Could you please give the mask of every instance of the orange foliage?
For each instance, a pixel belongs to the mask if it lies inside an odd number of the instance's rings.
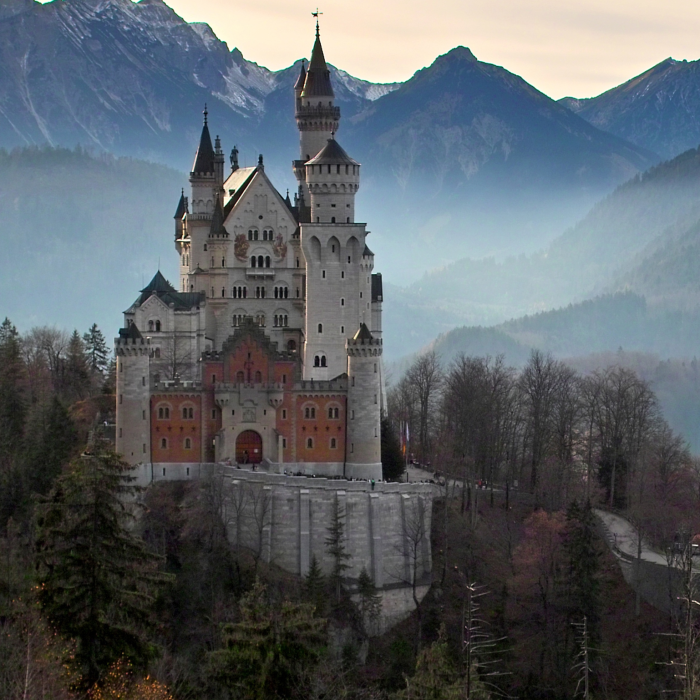
[[[121,659],[113,664],[104,680],[90,690],[88,694],[89,700],[174,700],[167,686],[147,676],[141,679],[135,679],[132,667],[129,661]]]

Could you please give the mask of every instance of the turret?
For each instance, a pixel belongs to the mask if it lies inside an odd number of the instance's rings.
[[[359,329],[353,338],[346,341],[349,384],[348,388],[347,443],[345,475],[352,478],[375,479],[382,479],[380,422],[381,416],[381,358],[383,349],[381,339],[374,338],[365,323],[361,323]]]
[[[321,43],[318,22],[316,28],[316,37],[308,70],[302,64],[302,71],[294,87],[295,97],[295,115],[300,135],[300,159],[293,162],[294,173],[299,182],[303,187],[305,178],[304,164],[319,153],[326,144],[328,139],[339,129],[340,109],[334,105],[334,93],[331,82],[330,72],[326,63]],[[303,75],[303,87],[300,85]]]
[[[207,217],[212,215],[215,201],[214,195],[221,186],[223,179],[223,154],[219,155],[214,151],[208,127],[208,112],[205,104],[204,115],[204,122],[199,145],[190,175],[192,215],[196,217]],[[218,170],[221,163],[221,171]]]
[[[221,142],[219,137],[217,134],[215,141],[215,149],[214,162],[217,188],[222,188],[224,181],[224,162],[225,160],[223,151],[221,147]]]
[[[322,150],[305,165],[307,187],[310,195],[311,222],[316,223],[354,223],[354,207],[355,195],[359,187],[360,165],[348,155],[332,135]]]

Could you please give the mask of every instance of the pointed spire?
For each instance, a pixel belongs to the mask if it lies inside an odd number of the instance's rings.
[[[199,145],[192,170],[192,174],[206,174],[215,172],[215,155],[208,127],[208,111],[205,103],[204,116],[204,122]]]
[[[358,330],[352,340],[363,342],[373,340],[373,337],[369,329],[365,323],[362,321]]]
[[[294,91],[299,91],[303,90],[304,85],[306,77],[305,59],[302,59],[302,62],[299,76],[294,86]]]
[[[141,293],[149,296],[153,293],[173,292],[176,291],[172,285],[167,281],[159,270],[157,272],[147,286],[141,290]]]
[[[174,217],[177,220],[181,220],[185,213],[187,209],[186,200],[184,193],[184,187],[183,189],[177,207]]]
[[[326,63],[321,43],[317,20],[317,33],[306,78],[301,96],[304,97],[333,97],[334,95],[330,77],[330,72]]]
[[[210,230],[210,236],[228,235],[224,227],[224,213],[221,201],[221,197],[217,194]]]

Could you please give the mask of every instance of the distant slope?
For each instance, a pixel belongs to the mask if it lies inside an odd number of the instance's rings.
[[[629,289],[648,296],[650,304],[657,306],[663,296],[668,307],[682,309],[695,305],[696,283],[693,265],[697,264],[697,223],[700,219],[700,150],[691,150],[630,180],[601,201],[575,226],[568,230],[540,253],[508,259],[500,263],[493,260],[460,260],[425,275],[416,282],[394,291],[397,306],[401,306],[406,318],[417,317],[423,320],[408,338],[417,340],[410,350],[417,349],[445,330],[444,325],[436,326],[435,318],[463,325],[494,325],[508,319],[566,305],[601,293]],[[387,353],[392,355],[391,339],[387,339]],[[432,314],[422,315],[424,309],[433,310]],[[392,309],[390,300],[387,305],[389,317]]]
[[[668,58],[640,75],[596,97],[587,99],[565,98],[559,101],[595,126],[666,157],[672,157],[690,148],[696,148],[700,142],[700,61],[678,61]]]
[[[2,239],[5,262],[0,280],[0,319],[8,315],[21,330],[39,323],[86,330],[91,323],[98,322],[109,342],[122,322],[121,312],[130,304],[161,264],[163,273],[177,285],[177,259],[173,246],[174,227],[172,223],[180,188],[186,181],[184,175],[166,167],[125,158],[94,157],[83,151],[47,148],[18,149],[10,154],[0,149],[0,209],[3,215]]]

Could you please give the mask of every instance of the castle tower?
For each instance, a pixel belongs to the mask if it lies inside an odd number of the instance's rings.
[[[380,426],[381,420],[381,369],[382,341],[373,337],[367,326],[363,322],[354,337],[346,341],[349,378],[347,412],[347,441],[345,475],[352,478],[375,479],[382,479]]]
[[[295,95],[295,116],[300,135],[300,159],[293,162],[293,167],[300,189],[300,196],[308,203],[308,190],[306,189],[304,164],[319,153],[332,135],[338,131],[340,119],[340,109],[334,105],[334,93],[331,82],[329,69],[326,63],[320,39],[318,20],[316,27],[316,37],[308,70],[302,65],[301,72],[294,89]]]
[[[120,331],[120,336],[115,340],[116,368],[116,392],[117,396],[116,413],[117,434],[116,439],[116,450],[130,464],[150,462],[150,360],[151,348],[149,339],[143,337],[134,323]]]

